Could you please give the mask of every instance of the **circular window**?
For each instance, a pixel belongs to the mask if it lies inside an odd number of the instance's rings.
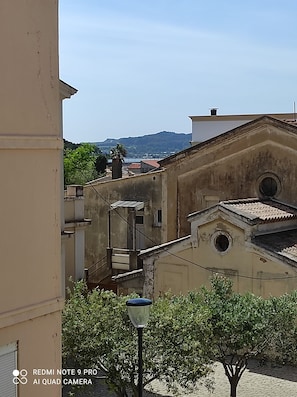
[[[219,230],[212,235],[211,240],[213,248],[215,248],[216,252],[224,254],[230,249],[232,243],[232,239],[230,235],[227,232]]]
[[[215,239],[214,241],[215,247],[219,252],[225,252],[229,247],[230,243],[228,237],[224,234],[219,234]]]
[[[269,174],[264,176],[260,178],[258,187],[260,195],[266,197],[273,197],[277,195],[279,193],[280,189],[280,182],[278,178],[274,175]]]

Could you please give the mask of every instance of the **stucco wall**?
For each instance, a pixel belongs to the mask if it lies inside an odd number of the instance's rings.
[[[84,189],[85,199],[85,216],[92,219],[92,225],[86,229],[86,266],[89,267],[105,256],[108,243],[108,212],[111,204],[119,200],[144,201],[144,229],[146,247],[150,247],[160,243],[161,233],[162,227],[154,227],[154,212],[161,208],[162,192],[162,180],[163,172],[160,171],[152,173],[98,183],[87,184]],[[126,232],[127,228],[127,224],[124,219],[114,213],[112,229],[112,240],[114,248],[123,244],[126,248],[127,239]],[[120,213],[124,215],[124,209],[119,209]]]
[[[182,293],[196,289],[203,285],[208,285],[212,273],[219,272],[231,278],[234,283],[234,290],[241,292],[250,291],[265,298],[270,295],[280,295],[296,288],[296,282],[295,278],[281,279],[290,276],[296,276],[297,270],[275,259],[255,246],[246,242],[245,231],[227,222],[214,221],[200,227],[199,229],[198,244],[189,244],[188,248],[174,249],[174,255],[168,255],[169,249],[157,259],[154,264],[155,279],[154,284],[154,299],[169,290],[176,294]],[[214,245],[213,236],[218,230],[227,232],[231,237],[230,248],[225,252],[218,252]],[[270,280],[277,277],[277,280]]]
[[[246,118],[235,120],[215,120],[216,117],[214,117],[213,120],[203,121],[192,121],[192,143],[198,143],[206,140],[239,126],[252,120]]]
[[[13,342],[18,342],[18,362],[20,367],[29,370],[33,367],[59,368],[61,364],[61,323],[60,319],[62,306],[61,251],[62,149],[58,62],[58,37],[57,0],[44,1],[40,0],[20,1],[3,0],[0,7],[1,79],[0,114],[0,174],[2,183],[1,196],[1,219],[2,227],[0,233],[1,271],[0,286],[0,346]],[[54,386],[41,389],[28,384],[19,386],[19,397],[43,396],[60,396],[60,387]]]
[[[287,133],[273,126],[264,124],[263,126],[259,125],[243,134],[226,137],[218,137],[217,141],[193,151],[189,155],[167,165],[166,166],[168,196],[172,199],[167,201],[167,241],[189,234],[190,228],[187,219],[188,214],[205,208],[220,200],[254,197],[259,197],[259,178],[266,173],[273,173],[279,178],[280,184],[279,192],[276,197],[280,200],[295,205],[297,201],[294,189],[297,166],[297,141],[296,134]]]
[[[0,346],[14,342],[18,342],[18,370],[26,369],[28,373],[27,377],[28,381],[25,385],[20,384],[18,387],[19,397],[35,397],[40,396],[53,397],[57,397],[61,395],[61,386],[51,385],[33,384],[34,378],[37,379],[48,378],[52,378],[56,379],[60,376],[33,376],[33,369],[43,368],[46,369],[54,369],[56,374],[56,369],[60,369],[62,365],[61,360],[62,355],[60,338],[61,332],[61,310],[45,315],[34,317],[29,321],[21,321],[5,328],[1,329],[0,336]]]
[[[262,116],[259,114],[230,115],[219,115],[215,115],[203,116],[191,116],[192,122],[192,142],[193,144],[201,142],[209,139],[232,129],[256,119]],[[275,114],[270,114],[271,117],[281,120],[288,120],[293,121],[295,117],[294,113],[279,113]]]

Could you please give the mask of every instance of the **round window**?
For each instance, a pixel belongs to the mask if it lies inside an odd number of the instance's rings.
[[[266,175],[259,180],[259,184],[258,186],[260,195],[266,197],[273,197],[277,195],[279,193],[280,189],[280,183],[277,177],[273,175]]]
[[[217,235],[214,241],[215,247],[219,252],[225,252],[229,247],[230,243],[228,237],[224,234],[221,234]]]

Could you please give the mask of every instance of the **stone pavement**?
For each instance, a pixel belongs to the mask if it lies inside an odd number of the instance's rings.
[[[249,366],[244,373],[239,383],[237,397],[297,397],[297,368],[286,366],[279,366],[267,365],[259,366],[258,361],[253,361]],[[213,377],[215,384],[215,388],[212,393],[205,386],[200,386],[192,393],[186,394],[181,391],[181,397],[229,397],[230,394],[228,381],[221,364],[214,365],[214,373]],[[115,397],[115,394],[108,391],[103,379],[97,381],[92,387],[88,385],[88,390],[85,389],[80,392],[76,392],[71,397]],[[145,390],[144,397],[172,397],[173,395],[167,391],[163,384],[155,380],[152,384],[152,388],[151,392]],[[65,389],[62,397],[68,397]]]

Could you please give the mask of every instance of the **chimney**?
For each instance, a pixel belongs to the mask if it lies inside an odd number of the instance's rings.
[[[217,114],[217,109],[219,108],[211,108],[210,111],[211,116],[216,116]]]

